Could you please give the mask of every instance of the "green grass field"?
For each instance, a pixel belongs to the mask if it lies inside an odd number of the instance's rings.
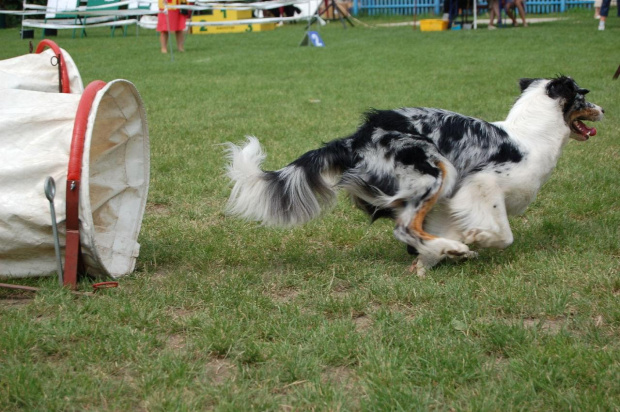
[[[609,17],[606,32],[598,32],[591,11],[564,13],[564,20],[514,29],[422,33],[409,27],[380,27],[376,24],[397,19],[363,19],[374,27],[343,28],[337,21],[319,29],[326,48],[299,47],[306,26],[298,24],[263,33],[189,36],[185,54],[161,55],[156,32],[130,28],[127,36],[110,37],[106,29],[90,29],[86,38],[72,39],[70,30],[53,39],[73,56],[85,82],[126,78],[136,84],[147,110],[151,143],[151,177],[149,199],[140,237],[141,251],[136,272],[120,281],[120,287],[80,298],[58,288],[54,278],[13,281],[43,288],[36,296],[0,289],[0,411],[170,411],[325,410],[620,411],[620,82],[611,79],[619,64],[620,19]],[[503,118],[518,95],[519,77],[550,77],[560,73],[570,75],[591,91],[588,99],[606,108],[607,118],[598,125],[598,135],[586,143],[570,142],[551,179],[524,215],[511,219],[515,241],[506,251],[484,250],[477,260],[439,265],[423,280],[407,272],[412,259],[392,234],[391,221],[372,224],[342,196],[336,208],[317,221],[289,230],[265,228],[226,216],[223,210],[230,188],[224,175],[223,143],[257,135],[268,154],[266,168],[278,169],[321,142],[351,134],[360,123],[361,113],[372,107],[435,106],[494,121]],[[18,29],[0,30],[0,60],[28,53],[28,41],[20,40]],[[84,280],[79,288],[88,291],[91,282]]]

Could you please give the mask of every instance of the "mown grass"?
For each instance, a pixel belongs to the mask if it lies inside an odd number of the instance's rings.
[[[290,25],[272,32],[188,37],[185,54],[161,55],[154,31],[111,38],[106,30],[89,30],[87,38],[72,39],[69,31],[54,39],[73,56],[85,81],[125,78],[135,83],[147,107],[152,151],[151,187],[140,239],[142,248],[136,273],[121,280],[120,287],[91,297],[77,297],[57,287],[53,278],[21,281],[44,289],[32,299],[0,289],[0,410],[371,410],[620,410],[620,204],[618,192],[620,165],[619,82],[610,80],[618,65],[617,41],[620,21],[610,17],[607,31],[599,33],[590,12],[571,12],[561,21],[517,29],[424,33],[405,27],[342,28],[337,22],[320,29],[326,49],[299,47],[304,25]],[[319,220],[292,230],[271,230],[225,216],[222,211],[229,191],[221,142],[242,140],[248,134],[259,136],[268,153],[267,168],[278,168],[324,141],[350,134],[360,122],[360,114],[371,107],[436,106],[491,120],[502,119],[518,94],[518,77],[545,77],[566,73],[591,90],[590,100],[606,108],[607,117],[598,127],[599,134],[584,144],[570,142],[556,171],[524,216],[511,219],[516,243],[505,251],[483,251],[478,260],[438,266],[423,280],[406,271],[411,259],[391,234],[391,222],[370,223],[343,197],[334,210]],[[0,31],[0,59],[27,53],[27,45],[13,29]],[[90,282],[84,280],[79,287],[88,291]],[[390,19],[364,20],[371,25]]]

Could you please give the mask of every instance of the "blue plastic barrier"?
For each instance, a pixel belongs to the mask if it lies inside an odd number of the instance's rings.
[[[353,0],[352,14],[356,16],[361,14],[368,15],[413,15],[414,11],[418,14],[428,14],[441,15],[443,12],[443,0]],[[569,9],[578,8],[584,8],[589,9],[593,7],[594,0],[526,0],[526,12],[529,14],[543,14],[563,12]],[[486,11],[487,9],[487,0],[478,1],[478,5]]]

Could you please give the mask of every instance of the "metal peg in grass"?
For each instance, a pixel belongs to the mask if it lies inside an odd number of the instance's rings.
[[[56,216],[55,211],[54,200],[56,189],[54,180],[51,176],[46,178],[44,186],[44,189],[46,197],[50,203],[50,210],[52,223],[53,235],[57,264],[57,268],[59,283],[62,288],[63,285],[63,270],[62,261],[60,253],[60,248]]]

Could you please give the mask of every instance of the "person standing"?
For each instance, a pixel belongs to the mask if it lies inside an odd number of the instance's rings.
[[[490,10],[489,13],[489,22],[488,29],[495,29],[497,28],[494,23],[496,17],[499,21],[500,16],[499,1],[501,0],[488,0],[488,6]]]
[[[608,16],[611,3],[611,0],[603,0],[601,5],[600,14],[600,19],[599,23],[598,30],[602,31],[605,30],[605,23],[606,19]],[[620,16],[620,6],[619,4],[617,14],[619,18]]]
[[[160,32],[160,44],[162,53],[167,53],[169,36],[169,32],[175,32],[177,48],[179,52],[184,52],[184,32],[186,28],[186,22],[189,12],[185,9],[179,9],[173,6],[180,5],[186,5],[185,0],[159,0],[159,11],[158,16],[157,31]]]
[[[526,15],[524,5],[524,0],[508,0],[505,7],[506,13],[511,19],[513,26],[517,26],[517,22],[516,17],[514,11],[516,7],[522,20],[523,27],[527,27],[528,25],[526,21]]]
[[[594,3],[594,8],[595,12],[594,17],[596,19],[600,19],[600,12],[602,1],[603,0],[595,0]]]

